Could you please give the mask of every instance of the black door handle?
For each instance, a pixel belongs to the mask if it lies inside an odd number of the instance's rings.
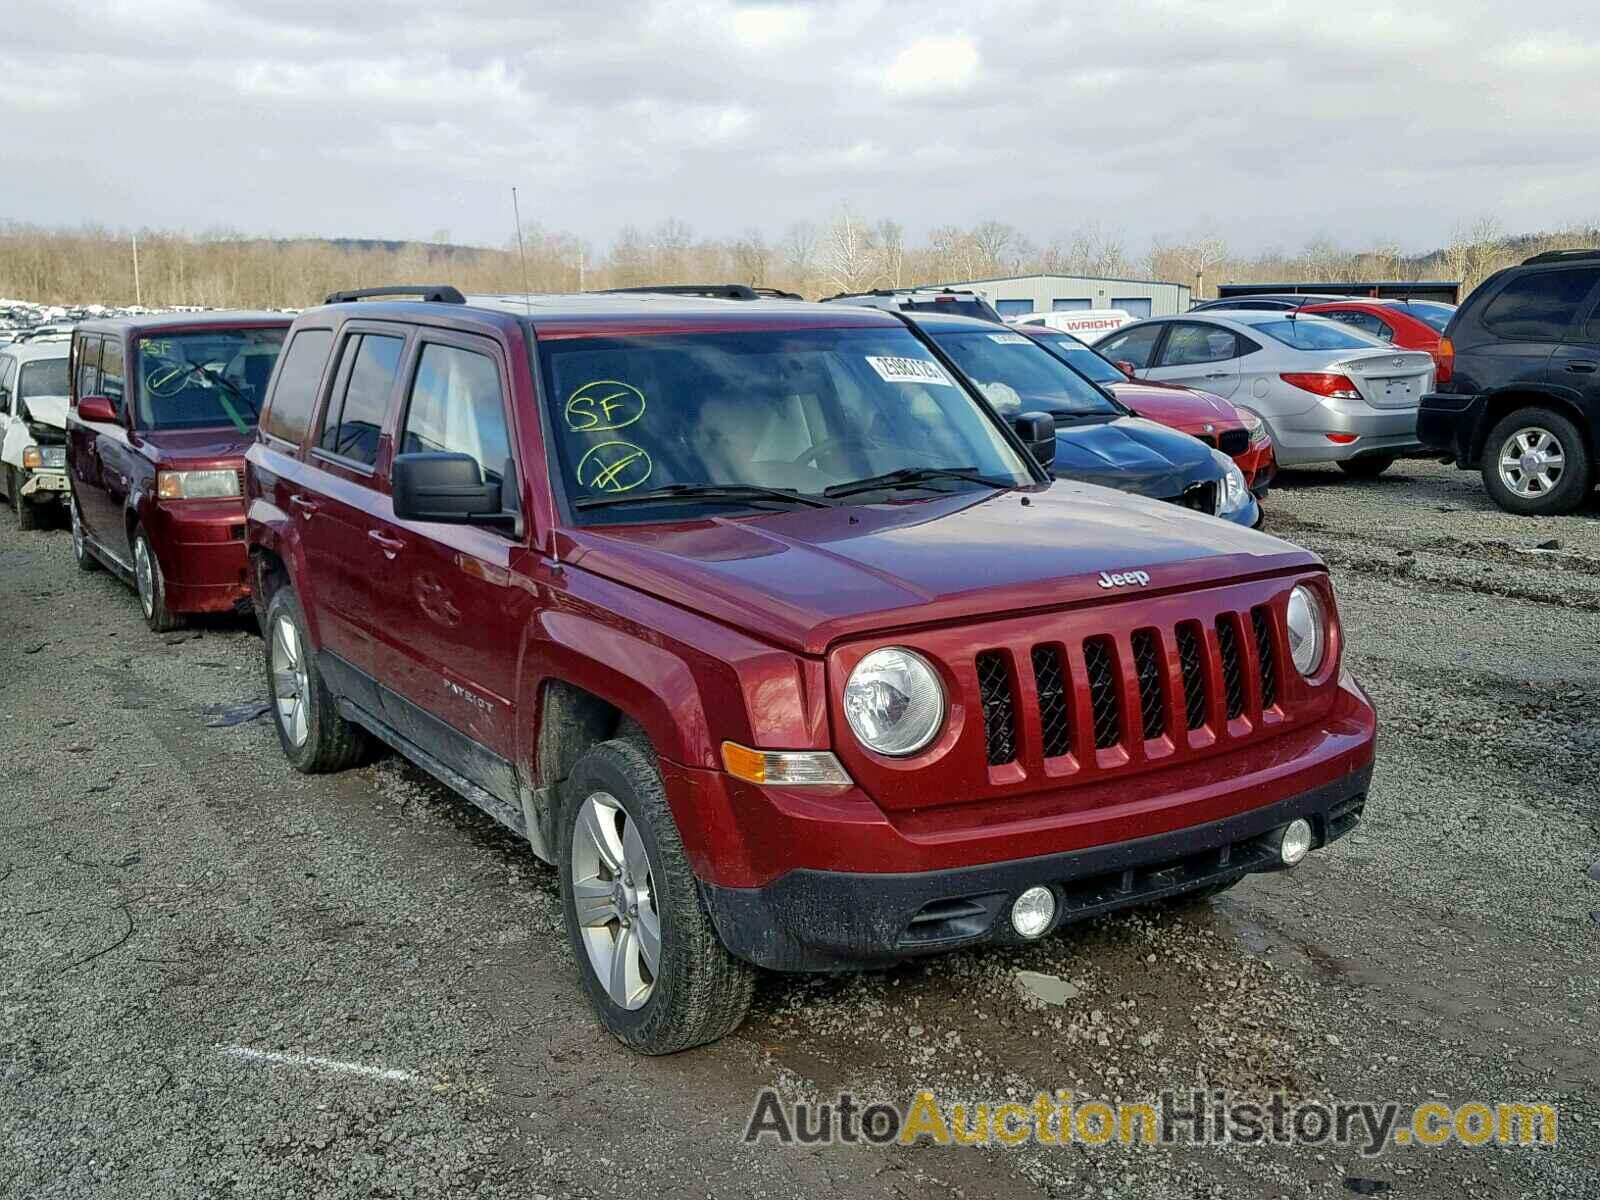
[[[1570,373],[1587,374],[1595,373],[1599,364],[1592,360],[1568,360],[1564,369]]]

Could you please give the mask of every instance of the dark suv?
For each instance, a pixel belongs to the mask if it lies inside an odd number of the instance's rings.
[[[247,465],[248,534],[273,712],[284,753],[303,772],[347,768],[375,741],[398,750],[528,840],[556,869],[580,982],[608,1029],[632,1047],[660,1054],[714,1039],[739,1024],[756,968],[835,972],[983,942],[1017,943],[1135,902],[1216,892],[1252,872],[1292,865],[1357,823],[1373,764],[1375,721],[1368,699],[1341,668],[1342,635],[1325,566],[1301,548],[1178,506],[1049,478],[1014,430],[894,314],[842,305],[629,295],[472,298],[435,286],[419,301],[355,302],[350,292],[295,319]]]
[[[1502,509],[1528,516],[1570,512],[1584,503],[1595,483],[1594,464],[1600,447],[1600,249],[1546,252],[1495,274],[1469,295],[1448,324],[1436,352],[1439,364],[1437,391],[1421,399],[1417,433],[1424,446],[1444,452],[1461,468],[1480,470],[1488,493]]]

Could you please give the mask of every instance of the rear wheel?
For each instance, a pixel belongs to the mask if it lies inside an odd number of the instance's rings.
[[[1364,455],[1356,458],[1340,461],[1338,465],[1346,474],[1356,478],[1375,478],[1387,470],[1396,460],[1396,456],[1388,455]]]
[[[1481,471],[1487,492],[1502,509],[1522,515],[1548,515],[1570,512],[1583,504],[1593,483],[1589,451],[1578,428],[1565,416],[1548,408],[1530,407],[1507,414],[1491,430],[1484,447]]]
[[[661,777],[649,751],[633,740],[613,740],[596,745],[579,761],[563,788],[558,863],[566,925],[583,988],[608,1030],[626,1045],[648,1054],[667,1054],[714,1041],[735,1029],[745,1017],[753,991],[755,971],[725,950],[705,908],[665,796]]]
[[[153,632],[161,633],[173,631],[183,625],[183,616],[168,609],[165,579],[160,563],[142,528],[136,528],[133,545],[135,588],[146,623]]]
[[[307,774],[336,772],[358,764],[369,746],[366,732],[339,714],[335,700],[319,670],[306,630],[303,613],[292,588],[284,585],[274,593],[267,607],[265,627],[265,656],[268,692],[276,727],[284,753],[294,767]]]
[[[86,534],[83,527],[76,497],[72,496],[68,501],[72,546],[75,563],[80,571],[92,572],[98,569],[99,565],[88,545]]]

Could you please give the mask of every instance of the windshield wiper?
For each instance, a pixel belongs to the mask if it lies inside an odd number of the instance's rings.
[[[190,363],[188,373],[192,374],[196,373],[220,386],[232,395],[248,408],[252,421],[259,417],[259,410],[253,402],[236,384],[200,363]],[[250,433],[250,425],[245,422],[228,402],[226,398],[219,397],[219,402],[225,413],[241,434]]]
[[[664,486],[646,491],[583,497],[572,502],[575,509],[587,509],[619,505],[669,501],[711,500],[742,501],[767,500],[823,508],[833,507],[830,500],[793,489],[747,484],[682,483]]]
[[[953,479],[979,483],[1000,490],[1007,490],[1015,486],[1014,481],[993,479],[984,475],[975,467],[913,467],[904,468],[863,479],[824,488],[822,495],[831,498],[838,498],[876,490],[892,490],[919,485],[936,480]]]

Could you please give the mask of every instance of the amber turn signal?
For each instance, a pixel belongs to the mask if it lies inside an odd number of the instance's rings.
[[[721,750],[724,767],[730,775],[746,781],[767,786],[849,786],[852,781],[832,752],[804,751],[758,751],[730,741],[722,744]]]

